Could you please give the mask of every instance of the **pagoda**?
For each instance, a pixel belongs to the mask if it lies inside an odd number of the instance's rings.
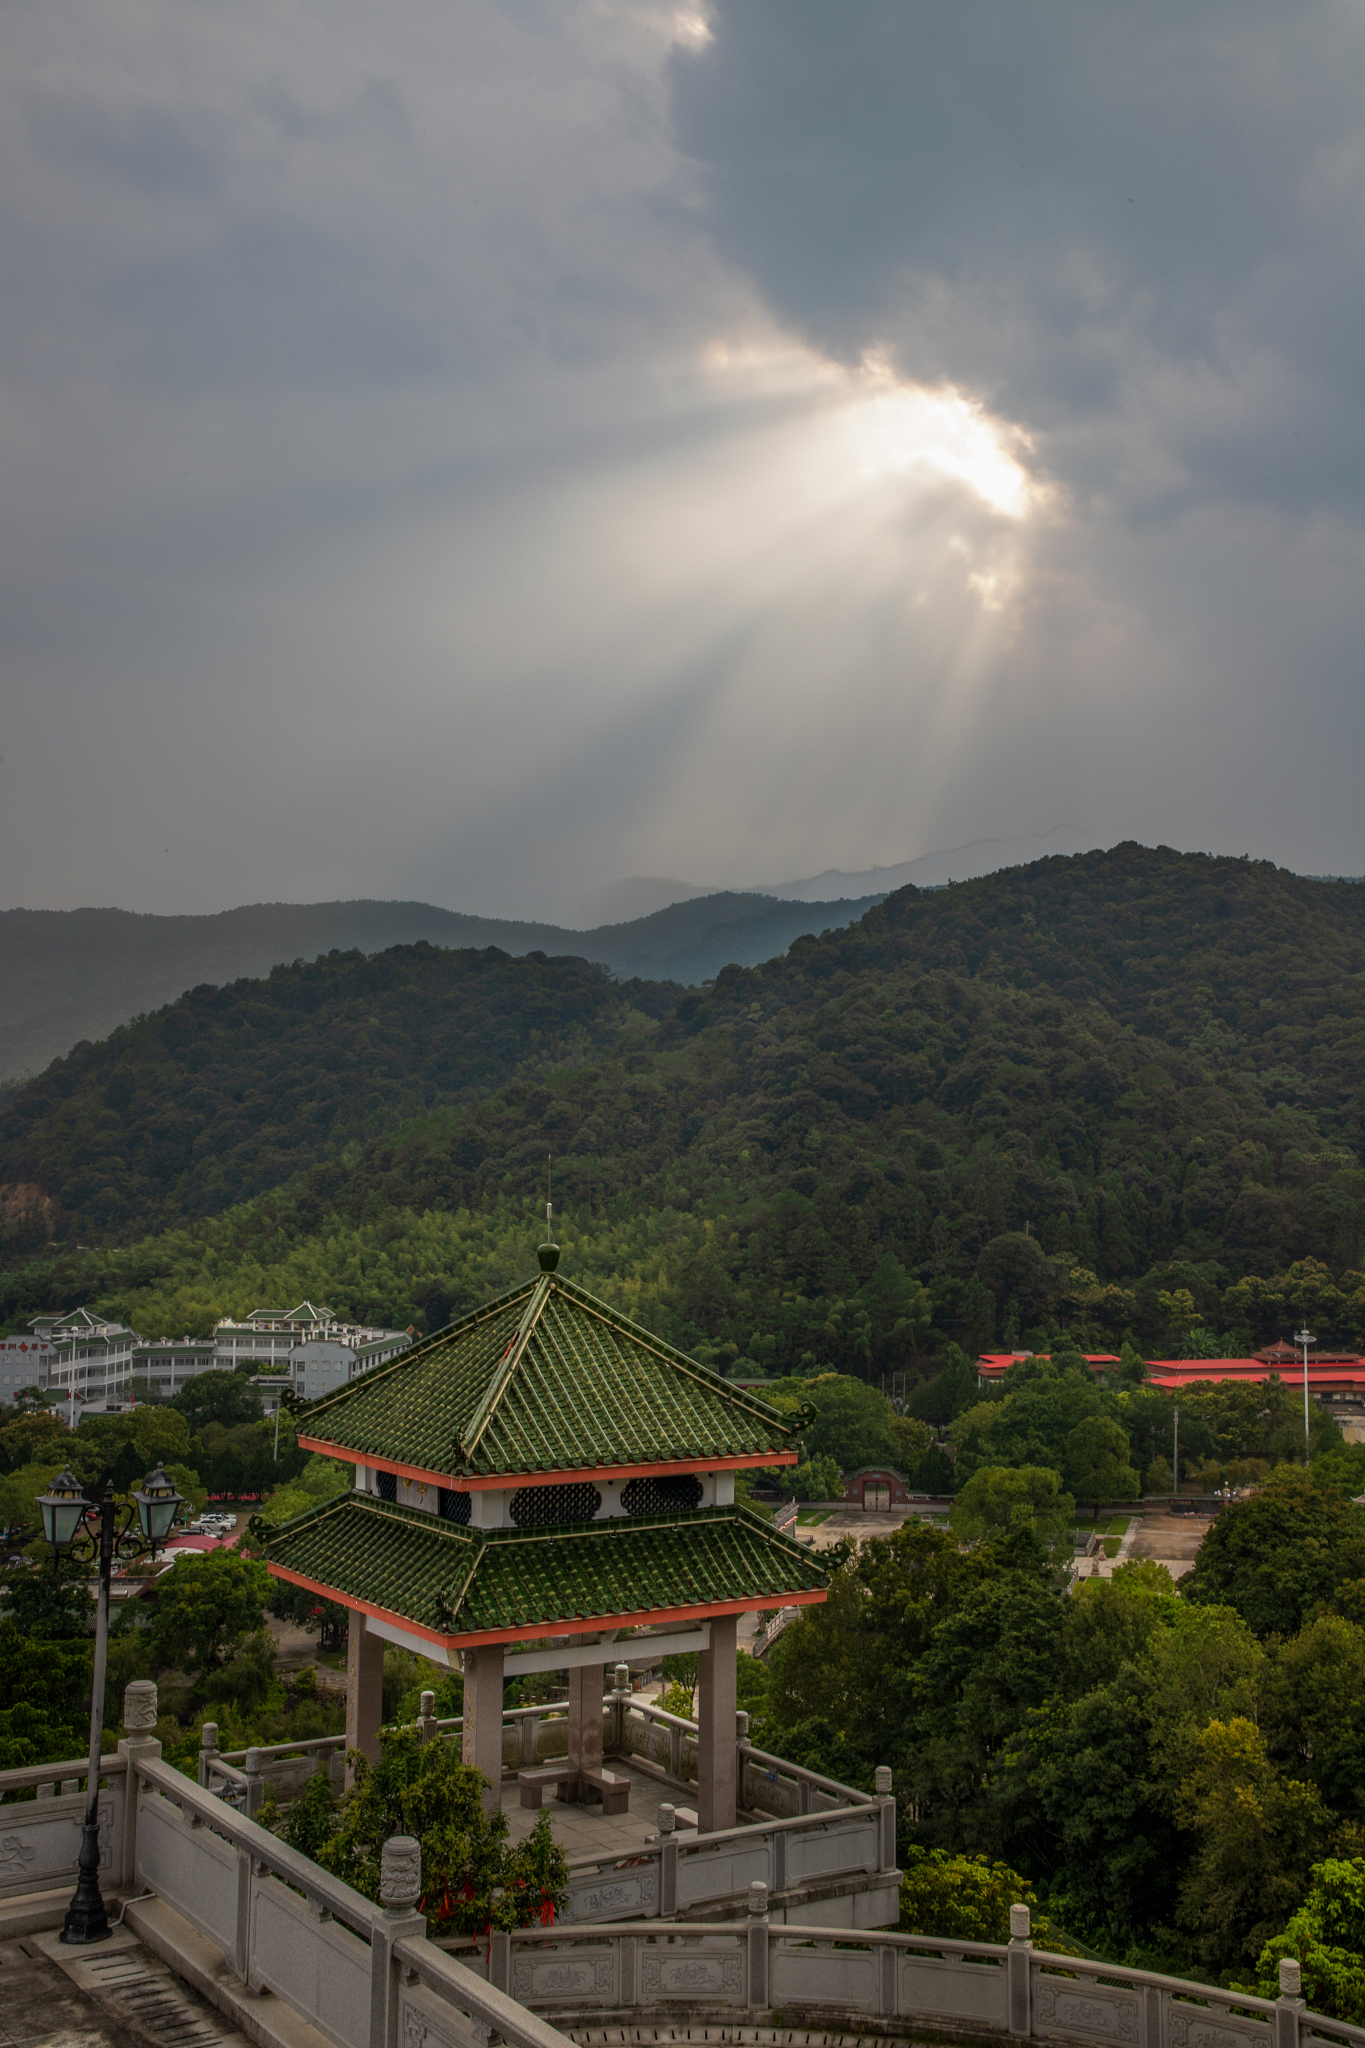
[[[700,1649],[698,1821],[703,1831],[734,1825],[736,1804],[737,1617],[749,1610],[824,1601],[827,1580],[810,1553],[733,1497],[735,1471],[796,1462],[792,1418],[701,1365],[558,1273],[559,1247],[541,1245],[539,1276],[481,1307],[409,1351],[310,1406],[300,1420],[300,1445],[354,1465],[356,1485],[270,1534],[268,1570],[349,1609],[347,1746],[377,1758],[384,1644],[391,1642],[464,1673],[463,1757],[489,1780],[488,1806],[501,1800],[503,1667],[510,1648],[517,1670],[569,1668],[569,1762],[556,1776],[569,1796],[603,1798],[605,1811],[629,1783],[602,1772],[602,1703],[609,1646],[620,1631],[652,1628],[651,1651]],[[515,1645],[549,1640],[558,1647],[516,1654]]]

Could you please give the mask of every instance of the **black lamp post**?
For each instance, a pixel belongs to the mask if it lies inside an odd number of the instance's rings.
[[[87,1798],[78,1863],[78,1881],[60,1937],[65,1944],[90,1944],[107,1938],[110,1930],[99,1884],[99,1828],[98,1815],[103,1701],[107,1663],[108,1619],[113,1558],[154,1556],[171,1531],[183,1499],[160,1466],[132,1496],[140,1529],[134,1530],[132,1504],[116,1504],[111,1483],[106,1483],[98,1501],[88,1500],[69,1468],[53,1481],[47,1494],[40,1498],[44,1535],[56,1552],[68,1548],[78,1562],[98,1562],[99,1573],[92,1691]]]

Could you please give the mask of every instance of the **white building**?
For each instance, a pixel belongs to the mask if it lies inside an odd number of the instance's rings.
[[[180,1339],[164,1338],[141,1341],[134,1347],[132,1377],[149,1383],[154,1399],[169,1400],[198,1373],[218,1368],[213,1339],[196,1340],[186,1336]]]
[[[155,1398],[169,1400],[199,1372],[253,1368],[287,1376],[302,1398],[313,1399],[406,1349],[414,1333],[343,1322],[329,1309],[306,1301],[289,1310],[258,1308],[240,1321],[222,1318],[210,1339],[143,1339],[130,1327],[82,1307],[67,1313],[51,1312],[30,1319],[31,1336],[0,1339],[0,1405],[27,1384],[58,1391],[73,1423],[83,1410],[103,1411],[123,1407],[132,1399],[132,1379],[147,1381]]]
[[[142,1340],[130,1327],[82,1307],[65,1314],[49,1312],[30,1319],[29,1327],[37,1341],[49,1345],[51,1354],[46,1376],[46,1386],[59,1392],[76,1413],[82,1408],[102,1409],[127,1399],[127,1384],[134,1372],[133,1354]]]
[[[35,1336],[27,1337],[0,1337],[0,1405],[14,1402],[25,1387],[46,1388],[53,1354],[51,1343]]]
[[[215,1326],[215,1365],[229,1370],[250,1361],[266,1372],[292,1370],[292,1354],[315,1341],[345,1346],[355,1355],[362,1371],[395,1355],[409,1346],[413,1333],[349,1323],[338,1318],[332,1309],[305,1301],[291,1309],[257,1308],[240,1321],[225,1317]]]

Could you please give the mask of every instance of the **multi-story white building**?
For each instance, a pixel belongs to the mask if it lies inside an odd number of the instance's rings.
[[[25,1388],[45,1389],[53,1353],[51,1343],[35,1336],[25,1338],[13,1336],[0,1339],[0,1405],[14,1402]]]
[[[57,1390],[73,1408],[102,1408],[126,1399],[127,1384],[134,1371],[133,1353],[142,1340],[130,1327],[82,1307],[66,1313],[49,1312],[30,1319],[29,1327],[35,1339],[50,1346],[51,1355],[46,1377],[46,1387]]]
[[[155,1399],[170,1400],[198,1373],[217,1368],[219,1364],[212,1339],[197,1340],[186,1336],[180,1339],[166,1338],[139,1341],[134,1350],[132,1377],[148,1384]]]
[[[290,1310],[259,1308],[240,1321],[225,1317],[215,1328],[215,1364],[232,1370],[250,1360],[265,1371],[294,1371],[295,1354],[316,1344],[345,1348],[353,1359],[344,1377],[348,1378],[394,1356],[409,1346],[413,1333],[344,1322],[328,1307],[305,1301]]]
[[[222,1318],[210,1339],[143,1339],[130,1327],[82,1307],[67,1313],[49,1312],[29,1320],[30,1338],[0,1338],[0,1402],[13,1399],[23,1384],[58,1391],[73,1422],[81,1411],[122,1407],[132,1398],[132,1380],[147,1381],[155,1398],[170,1399],[198,1372],[252,1368],[286,1375],[302,1397],[310,1400],[409,1347],[414,1333],[343,1322],[329,1309],[306,1301],[287,1311],[261,1307],[240,1321]]]

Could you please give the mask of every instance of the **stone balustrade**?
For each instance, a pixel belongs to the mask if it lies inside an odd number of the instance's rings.
[[[860,1851],[894,1879],[894,1810],[885,1779],[873,1797],[849,1792],[844,1806],[708,1836],[665,1834],[615,1873],[591,1872],[599,1896],[630,1873],[654,1877],[658,1899],[636,1901],[634,1919],[586,1918],[468,1941],[429,1942],[421,1913],[420,1845],[402,1836],[385,1845],[377,1906],[162,1760],[145,1689],[129,1716],[130,1733],[101,1773],[110,1798],[106,1882],[126,1893],[125,1923],[240,2022],[240,1999],[278,1998],[337,2048],[467,2048],[496,2034],[512,2048],[568,2048],[564,2029],[661,2023],[673,2029],[739,2025],[1083,2043],[1133,2048],[1365,2048],[1365,2030],[1307,2010],[1295,1961],[1283,1962],[1278,2000],[1034,1949],[1027,1906],[1012,1907],[1010,1941],[991,1944],[778,1917],[800,1857],[852,1856],[850,1830],[869,1834]],[[0,1774],[0,1841],[27,1893],[73,1878],[81,1793],[77,1765],[54,1765]],[[740,1905],[726,1920],[681,1917],[708,1898]],[[264,1753],[245,1754],[239,1774],[250,1788],[265,1776]],[[62,1859],[41,1844],[56,1822],[73,1835]],[[222,1961],[207,1971],[194,1944]]]

